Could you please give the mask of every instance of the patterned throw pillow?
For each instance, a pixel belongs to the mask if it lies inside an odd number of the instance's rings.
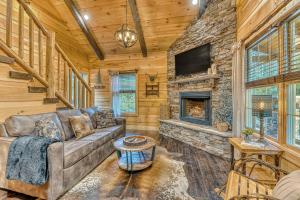
[[[69,118],[70,123],[73,130],[76,138],[78,139],[84,137],[93,133],[94,133],[92,124],[90,118],[87,114],[83,114],[79,116],[73,116]]]
[[[62,137],[60,130],[57,126],[55,122],[53,120],[49,119],[45,119],[37,121],[36,120],[35,127],[35,131],[36,135],[41,136],[47,137],[53,140],[58,142],[63,140]]]
[[[116,126],[116,122],[114,118],[114,114],[112,109],[104,109],[97,112],[93,115],[93,117],[96,123],[97,127],[97,129],[107,128],[109,127]]]

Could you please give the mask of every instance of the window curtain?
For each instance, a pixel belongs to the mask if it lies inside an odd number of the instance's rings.
[[[120,98],[120,86],[119,75],[118,73],[114,73],[113,75],[112,73],[112,106],[115,116],[117,117],[121,116],[121,109],[120,103],[121,105]]]

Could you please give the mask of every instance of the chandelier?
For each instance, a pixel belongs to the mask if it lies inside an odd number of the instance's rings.
[[[121,26],[120,29],[117,30],[115,34],[115,38],[122,47],[127,48],[132,47],[137,41],[137,35],[135,31],[130,29],[129,29],[128,25],[127,16],[127,0],[126,1],[126,23]]]

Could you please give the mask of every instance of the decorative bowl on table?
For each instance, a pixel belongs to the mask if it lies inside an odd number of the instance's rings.
[[[143,136],[138,136],[134,135],[136,136],[129,136],[124,138],[123,140],[123,144],[127,146],[139,146],[143,145],[147,143],[147,138]]]

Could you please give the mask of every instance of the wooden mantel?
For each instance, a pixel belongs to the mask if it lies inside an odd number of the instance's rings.
[[[216,74],[207,74],[205,75],[196,77],[188,78],[182,78],[178,80],[170,81],[170,84],[180,84],[196,82],[207,80],[210,80],[211,87],[214,87],[215,85],[214,81],[216,80],[214,79],[219,79],[220,77],[220,75]]]

